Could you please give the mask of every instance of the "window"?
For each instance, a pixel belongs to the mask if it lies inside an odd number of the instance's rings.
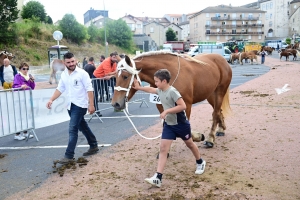
[[[248,14],[248,19],[252,19],[253,18],[253,14],[251,13]]]
[[[220,31],[220,29],[218,27],[217,30],[218,34]]]
[[[154,28],[152,27],[150,27],[150,33],[153,33],[154,32]]]
[[[270,2],[270,9],[274,8],[273,7],[273,2]]]
[[[209,36],[206,36],[206,40],[209,40]]]
[[[220,13],[216,13],[215,15],[216,17],[220,17]]]
[[[217,36],[217,40],[220,40],[220,36]]]
[[[272,17],[272,13],[270,13],[270,15],[269,19],[273,18]]]
[[[232,31],[232,34],[236,34],[236,30],[234,28]]]
[[[249,34],[248,39],[251,39],[251,35],[250,36]]]
[[[266,10],[268,10],[269,4],[267,2],[266,6]]]
[[[137,28],[141,28],[141,24],[137,24]]]
[[[228,40],[228,35],[227,36],[226,34],[225,39]]]
[[[258,37],[258,39],[261,39],[262,38],[260,34]]]
[[[263,23],[260,21],[256,21],[258,22],[256,23],[261,25]]]
[[[262,5],[262,10],[265,10],[265,4]]]
[[[266,20],[268,20],[268,16],[269,16],[266,12],[265,16]]]
[[[210,21],[206,21],[206,25],[210,25]]]
[[[206,18],[209,18],[209,13],[206,13]]]
[[[198,23],[195,23],[194,26],[194,28],[198,28]]]
[[[232,21],[232,25],[236,26],[236,21]]]
[[[269,22],[269,27],[272,27],[272,21]]]
[[[236,13],[232,13],[232,18],[235,19],[236,17]]]
[[[224,21],[223,20],[222,25],[226,25],[226,22]]]

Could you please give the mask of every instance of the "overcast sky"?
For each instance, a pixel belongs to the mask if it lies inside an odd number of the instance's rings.
[[[210,6],[216,6],[222,4],[226,5],[239,6],[257,1],[255,0],[35,0],[40,2],[44,6],[46,11],[48,15],[50,15],[54,22],[61,19],[65,14],[69,13],[73,14],[76,18],[78,22],[83,24],[83,14],[87,11],[92,7],[96,10],[103,10],[105,4],[105,10],[108,10],[108,14],[110,18],[114,19],[118,19],[126,14],[130,14],[137,17],[141,17],[145,16],[152,17],[163,17],[164,14],[186,14],[195,12],[203,9]],[[25,0],[24,3],[28,2],[30,0]]]

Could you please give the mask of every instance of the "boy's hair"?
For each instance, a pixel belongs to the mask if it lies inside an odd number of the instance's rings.
[[[89,59],[90,62],[93,62],[94,60],[93,56],[92,58],[91,56]]]
[[[70,52],[66,52],[68,53],[64,54],[64,60],[67,59],[73,58],[74,56],[74,54]]]
[[[109,57],[116,56],[119,54],[117,52],[113,52],[109,55],[111,56]]]
[[[100,58],[105,59],[105,56],[103,55],[101,55]]]
[[[162,81],[165,79],[167,82],[168,84],[171,78],[171,75],[169,71],[166,69],[161,69],[159,70],[156,72],[155,72],[154,76],[161,80]]]

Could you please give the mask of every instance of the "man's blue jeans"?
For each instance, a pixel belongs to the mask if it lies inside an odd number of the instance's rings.
[[[72,103],[71,105],[71,109],[69,110],[68,111],[70,117],[69,130],[69,139],[68,146],[65,153],[65,157],[71,159],[74,157],[75,151],[76,146],[78,138],[78,130],[80,130],[86,138],[90,147],[90,148],[94,148],[98,146],[98,144],[95,135],[93,134],[84,118],[84,116],[87,112],[87,108],[83,108],[79,107]]]

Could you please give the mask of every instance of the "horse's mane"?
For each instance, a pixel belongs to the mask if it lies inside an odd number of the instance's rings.
[[[137,55],[133,58],[134,60],[140,58],[156,55],[171,55],[175,56],[180,57],[188,61],[192,61],[202,65],[206,65],[208,64],[204,62],[196,59],[186,54],[178,54],[165,51],[153,51],[151,52],[145,52],[141,54]]]

